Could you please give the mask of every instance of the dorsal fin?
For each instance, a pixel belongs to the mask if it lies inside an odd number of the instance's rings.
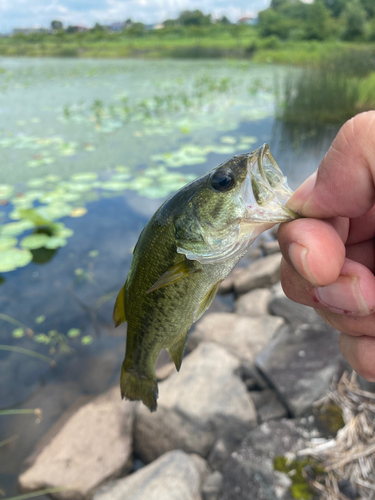
[[[158,289],[169,285],[199,270],[190,267],[186,259],[167,270],[154,284],[151,288],[147,290],[147,294],[153,291]]]
[[[125,293],[126,281],[124,285],[118,295],[115,304],[113,314],[113,320],[115,324],[115,327],[119,326],[122,323],[126,321],[125,306]]]
[[[181,336],[173,345],[167,348],[167,349],[176,367],[177,371],[179,371],[181,366],[182,361],[185,348],[187,339],[187,332]]]

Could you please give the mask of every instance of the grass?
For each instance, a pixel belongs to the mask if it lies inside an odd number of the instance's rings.
[[[137,37],[122,33],[106,33],[99,37],[90,32],[84,33],[56,35],[41,34],[37,35],[19,35],[7,38],[0,38],[0,56],[55,57],[86,58],[230,58],[240,58],[251,59],[255,62],[264,63],[275,63],[302,66],[317,67],[324,56],[336,53],[338,50],[349,51],[357,47],[370,48],[370,44],[347,42],[328,40],[323,42],[315,41],[283,41],[274,36],[263,38],[259,37],[256,27],[249,26],[234,30],[224,30],[193,34],[185,32],[173,34],[162,34],[157,32],[149,32],[144,36]]]
[[[316,69],[306,68],[299,72],[290,72],[285,79],[279,100],[278,111],[279,117],[283,123],[291,127],[313,127],[326,124],[333,125],[340,125],[359,112],[375,108],[375,50],[368,48],[351,48],[347,50],[340,50],[320,59]]]

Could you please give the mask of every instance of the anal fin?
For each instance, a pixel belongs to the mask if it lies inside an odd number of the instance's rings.
[[[187,333],[185,333],[171,346],[167,348],[168,351],[176,367],[177,371],[179,371],[181,366],[182,361],[187,340]]]
[[[113,315],[113,320],[115,324],[115,327],[119,326],[122,323],[126,321],[125,306],[125,293],[126,281],[123,287],[120,291],[117,297],[114,308]]]

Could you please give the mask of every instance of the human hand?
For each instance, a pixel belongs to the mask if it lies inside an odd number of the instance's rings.
[[[288,203],[289,207],[299,212],[304,218],[280,225],[278,236],[283,257],[281,268],[281,281],[286,295],[296,302],[314,307],[317,313],[331,326],[340,331],[339,343],[342,353],[356,372],[368,381],[375,381],[375,169],[375,110],[356,115],[342,127],[316,172],[298,188]]]

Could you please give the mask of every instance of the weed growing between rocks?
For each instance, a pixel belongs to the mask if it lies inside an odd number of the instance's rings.
[[[354,372],[350,377],[346,372],[338,384],[336,389],[327,395],[323,401],[323,406],[337,405],[342,411],[342,416],[345,426],[337,432],[336,438],[330,439],[319,438],[311,441],[309,448],[299,451],[298,455],[302,457],[311,457],[324,467],[324,474],[311,481],[311,485],[319,494],[319,498],[326,500],[333,500],[351,498],[374,498],[375,490],[375,394],[360,389]]]

